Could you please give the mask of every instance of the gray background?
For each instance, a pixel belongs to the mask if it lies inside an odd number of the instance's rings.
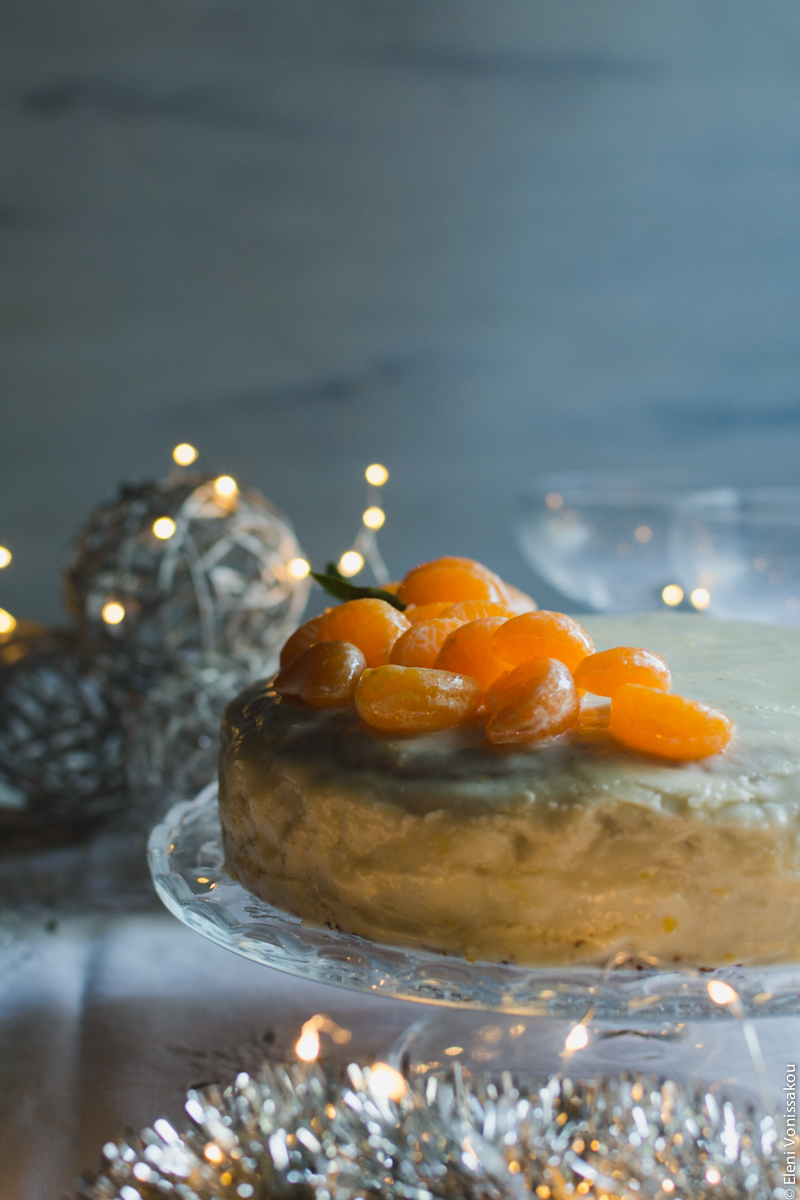
[[[164,473],[176,440],[196,441],[205,461],[258,486],[290,514],[314,563],[348,546],[363,503],[363,467],[377,457],[391,468],[383,549],[393,572],[444,551],[476,555],[524,586],[535,586],[511,536],[515,494],[536,471],[565,467],[685,468],[732,481],[797,482],[800,225],[800,8],[788,0],[228,0],[4,0],[0,14],[0,396],[0,539],[16,556],[0,579],[0,603],[19,616],[59,619],[58,563],[63,546],[99,498],[122,477]]]

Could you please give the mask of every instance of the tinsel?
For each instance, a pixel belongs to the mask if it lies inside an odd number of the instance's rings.
[[[254,1200],[295,1196],[308,1200],[355,1200],[360,1196],[412,1200],[498,1200],[502,1197],[562,1200],[572,1196],[659,1200],[769,1200],[780,1193],[778,1134],[773,1117],[721,1099],[715,1091],[704,1093],[639,1075],[586,1083],[554,1078],[535,1091],[520,1093],[506,1073],[498,1083],[472,1083],[462,1072],[432,1073],[407,1085],[387,1067],[287,1066],[264,1066],[256,1080],[242,1072],[231,1087],[188,1092],[185,1108],[191,1122],[181,1131],[162,1118],[138,1136],[105,1145],[98,1170],[79,1182],[75,1195],[83,1200],[150,1200],[173,1195],[183,1200]],[[400,1081],[405,1094],[398,1102],[388,1099],[382,1076],[388,1072]]]

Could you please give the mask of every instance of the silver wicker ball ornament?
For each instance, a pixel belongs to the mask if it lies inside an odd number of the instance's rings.
[[[125,485],[91,515],[66,566],[65,579],[67,606],[93,645],[116,650],[144,675],[158,675],[180,663],[200,663],[216,657],[245,664],[250,673],[265,673],[272,667],[280,645],[298,623],[306,602],[309,583],[302,575],[303,556],[290,523],[256,490],[239,488],[231,477],[181,474],[162,481]]]

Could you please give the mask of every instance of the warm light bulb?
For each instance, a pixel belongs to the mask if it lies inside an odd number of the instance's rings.
[[[677,584],[671,584],[664,587],[661,594],[664,603],[672,607],[680,604],[683,599],[684,595],[683,589]]]
[[[315,1061],[319,1055],[320,1049],[320,1041],[318,1031],[311,1022],[307,1022],[302,1029],[301,1035],[295,1046],[295,1050],[298,1057],[302,1060],[308,1062]]]
[[[303,557],[297,557],[290,560],[287,565],[288,573],[295,579],[300,580],[308,576],[310,569],[309,563]]]
[[[558,510],[564,505],[563,496],[557,492],[551,492],[546,495],[545,500],[547,507],[552,510]]]
[[[226,498],[234,496],[238,491],[238,486],[233,478],[227,475],[224,475],[217,478],[214,483],[214,487],[217,494]]]
[[[168,517],[161,517],[156,520],[153,525],[153,532],[159,539],[166,540],[172,537],[176,531],[176,525],[175,521]]]
[[[346,577],[351,577],[357,574],[364,566],[364,560],[362,555],[356,551],[352,550],[344,553],[339,560],[338,567],[342,575]]]
[[[379,506],[371,506],[364,511],[362,518],[364,525],[373,530],[377,530],[381,528],[385,521],[385,513]]]
[[[701,587],[693,590],[690,595],[691,602],[695,608],[701,611],[705,610],[708,606],[711,599],[711,595],[707,589]]]
[[[122,604],[116,601],[109,601],[103,607],[101,616],[105,622],[110,625],[117,625],[125,618],[125,610]]]
[[[204,1149],[204,1155],[207,1160],[214,1164],[218,1164],[222,1162],[224,1155],[218,1144],[214,1142],[209,1142]]]
[[[186,443],[179,443],[173,450],[172,455],[174,460],[178,465],[185,466],[192,464],[198,458],[198,452],[196,448],[190,444]]]
[[[707,987],[709,995],[713,1002],[721,1006],[729,1005],[738,1000],[738,994],[730,985],[720,980],[713,980],[708,982]]]
[[[643,544],[649,542],[653,536],[653,531],[649,526],[641,525],[635,529],[634,536],[637,541]]]
[[[369,1088],[376,1096],[397,1101],[403,1099],[409,1089],[402,1074],[387,1063],[377,1061],[371,1068],[369,1078]]]
[[[382,464],[374,463],[367,467],[365,474],[368,483],[373,486],[379,487],[384,485],[387,481],[389,477],[389,472]]]
[[[589,1039],[589,1035],[586,1027],[582,1024],[578,1024],[571,1030],[566,1039],[565,1046],[565,1051],[571,1053],[583,1049],[588,1045]]]
[[[0,634],[4,634],[12,632],[15,628],[17,623],[15,618],[8,612],[0,607]]]
[[[0,545],[0,569],[7,567],[12,559],[12,553],[6,548]]]

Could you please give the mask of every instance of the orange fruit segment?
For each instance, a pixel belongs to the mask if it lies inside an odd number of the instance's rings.
[[[577,722],[580,705],[578,693],[570,671],[560,660],[553,658],[541,658],[523,664],[501,677],[490,691],[489,700],[492,710],[486,729],[487,741],[496,745],[533,744],[547,741],[567,731]]]
[[[498,576],[481,564],[471,559],[458,557],[445,557],[415,567],[404,577],[398,597],[406,604],[420,605],[443,601],[454,603],[465,600],[487,600],[506,604],[508,597],[503,583]]]
[[[387,663],[394,642],[411,625],[406,617],[387,602],[377,599],[367,598],[349,601],[326,614],[317,632],[317,641],[347,641],[358,647],[363,654],[368,667],[376,667]]]
[[[512,608],[505,604],[486,600],[468,600],[456,603],[445,608],[441,615],[447,618],[456,618],[463,623],[470,622],[484,618],[495,616],[503,616],[506,620],[516,615]]]
[[[373,670],[367,668],[362,675],[355,696],[356,709],[364,723],[378,730],[398,734],[419,734],[458,726],[474,719],[482,698],[481,690],[474,679],[444,671],[395,665],[386,665]]]
[[[576,686],[595,695],[612,697],[620,687],[627,683],[634,683],[668,692],[671,686],[671,675],[666,662],[661,656],[645,649],[633,647],[616,647],[611,649],[589,655],[580,662],[574,673]]]
[[[364,655],[356,646],[344,641],[328,641],[316,643],[293,658],[278,674],[273,684],[273,689],[281,695],[299,699],[313,707],[322,708],[339,706],[348,704],[353,700],[358,682],[366,666]]]
[[[624,746],[643,753],[676,760],[694,760],[716,754],[731,742],[735,732],[734,722],[724,713],[705,704],[636,683],[626,683],[614,693],[611,707],[610,732]]]
[[[504,623],[494,636],[493,644],[496,654],[505,665],[512,668],[537,658],[554,658],[564,663],[570,670],[574,670],[585,657],[594,652],[594,644],[588,632],[576,621],[565,614],[542,610],[523,614]]]
[[[441,617],[445,613],[448,608],[452,607],[448,601],[441,601],[423,605],[408,605],[404,612],[404,616],[410,621],[412,625],[419,622]]]
[[[504,670],[504,663],[498,658],[493,645],[493,637],[498,629],[508,621],[506,616],[493,616],[480,619],[461,625],[447,637],[434,663],[437,669],[467,675],[474,679],[485,691]]]
[[[412,667],[433,667],[440,650],[447,637],[460,627],[457,619],[435,618],[414,624],[399,637],[392,648],[389,659],[390,664]]]
[[[321,625],[327,615],[335,611],[342,606],[340,605],[310,619],[298,627],[285,643],[280,653],[280,663],[281,669],[285,666],[295,657],[311,646],[317,639]]]
[[[508,596],[508,602],[513,611],[517,615],[522,615],[523,613],[537,611],[538,607],[534,599],[528,594],[513,585],[506,582],[504,585]]]

